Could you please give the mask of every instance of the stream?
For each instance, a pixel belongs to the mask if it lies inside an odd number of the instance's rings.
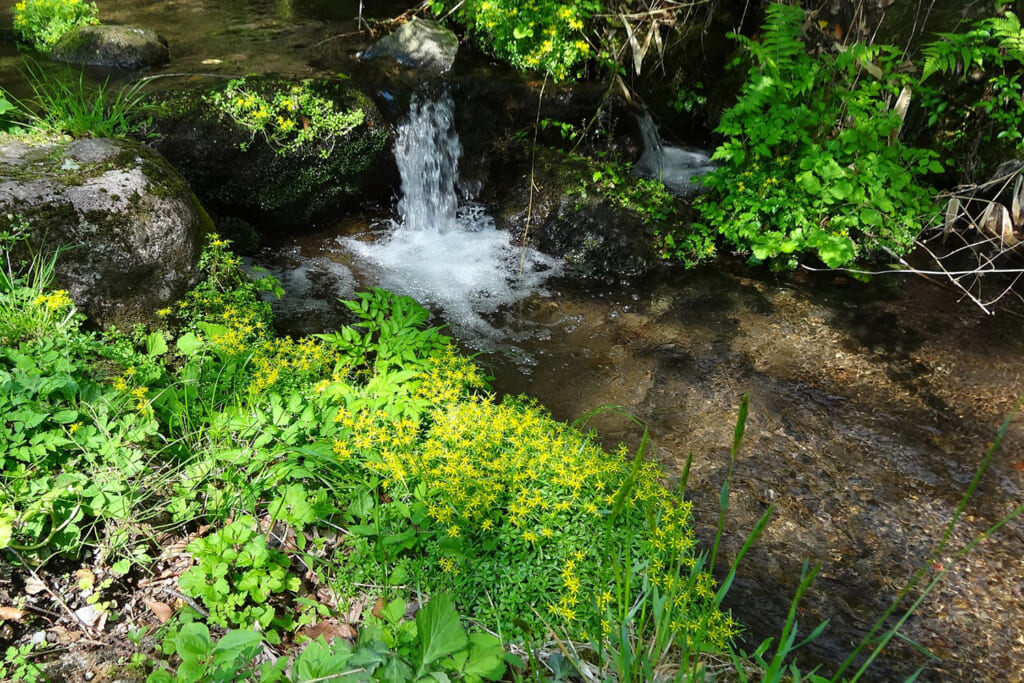
[[[370,285],[385,285],[423,300],[464,346],[492,370],[498,393],[536,396],[557,418],[572,421],[599,405],[617,404],[647,424],[668,484],[674,484],[693,455],[686,496],[693,501],[698,534],[707,548],[713,544],[737,409],[745,392],[751,397],[745,440],[734,465],[717,575],[721,577],[761,515],[773,506],[772,520],[744,560],[724,605],[747,627],[746,642],[751,647],[780,633],[805,561],[822,569],[797,611],[801,635],[829,618],[825,634],[799,651],[802,665],[834,670],[921,566],[927,583],[941,566],[950,570],[903,626],[908,640],[935,653],[931,660],[906,640],[893,640],[866,680],[902,680],[927,664],[920,680],[1022,680],[1024,668],[1024,524],[1016,519],[960,559],[955,554],[1022,501],[1024,486],[1024,428],[1012,422],[943,553],[934,562],[929,558],[997,432],[1024,389],[1024,319],[1009,313],[986,316],[939,283],[907,276],[882,276],[867,284],[828,272],[775,274],[724,259],[708,267],[613,284],[578,278],[540,253],[521,254],[487,219],[486,208],[459,201],[434,208],[456,224],[446,243],[439,232],[412,244],[402,230],[417,220],[407,186],[402,205],[379,216],[339,216],[335,224],[298,236],[284,236],[254,259],[280,278],[288,294],[276,306],[281,331],[299,334],[333,329],[347,318],[337,300]],[[311,0],[173,0],[133,3],[98,0],[104,21],[144,24],[169,38],[173,61],[167,72],[236,75],[256,71],[303,77],[329,73],[350,54],[358,2]],[[640,442],[633,422],[606,412],[589,423],[608,444]],[[466,244],[493,257],[470,274],[453,250]],[[10,47],[0,49],[0,78],[7,80],[18,65]],[[397,14],[407,2],[374,3],[375,15]],[[392,246],[406,244],[405,260],[389,261]],[[424,268],[446,259],[448,271]],[[434,199],[447,188],[421,190]],[[517,278],[521,262],[530,280]]]

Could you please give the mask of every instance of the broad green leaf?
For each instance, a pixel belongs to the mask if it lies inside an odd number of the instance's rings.
[[[464,673],[475,675],[488,680],[496,681],[501,679],[505,672],[505,652],[500,640],[496,637],[487,633],[475,633],[469,636],[469,657],[464,669]]]
[[[259,633],[249,630],[232,630],[227,633],[214,645],[212,662],[214,666],[220,667],[234,663],[242,664],[250,661],[261,649],[263,640]]]
[[[176,347],[181,354],[188,356],[193,354],[201,348],[202,348],[204,343],[198,336],[191,332],[189,332],[179,338],[176,343]]]
[[[466,647],[468,642],[465,632],[460,623],[450,594],[441,594],[432,598],[416,616],[416,625],[420,640],[421,654],[417,678],[423,675],[433,663],[442,657],[449,655]]]
[[[158,356],[167,352],[168,348],[164,336],[162,332],[159,331],[148,334],[145,341],[147,354],[151,356]]]
[[[852,240],[848,237],[832,236],[830,235],[818,240],[817,248],[819,257],[829,268],[836,268],[852,260],[855,255],[855,249]]]
[[[815,195],[819,194],[823,188],[815,175],[807,170],[797,175],[796,179],[803,189],[810,194]]]
[[[77,410],[69,409],[63,409],[55,412],[52,417],[53,422],[60,424],[69,424],[77,420],[79,414]]]
[[[210,650],[210,641],[209,630],[203,623],[194,622],[184,625],[175,639],[175,652],[185,661],[195,661],[206,656]]]

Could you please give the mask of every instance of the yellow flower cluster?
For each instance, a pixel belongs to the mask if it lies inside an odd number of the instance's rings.
[[[73,305],[71,298],[66,290],[55,290],[51,292],[40,294],[34,299],[33,304],[43,308],[50,312],[56,312],[67,308]]]

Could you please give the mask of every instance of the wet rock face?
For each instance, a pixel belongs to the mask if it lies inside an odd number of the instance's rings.
[[[249,131],[209,103],[210,88],[169,92],[151,111],[153,124],[150,132],[159,135],[152,144],[183,174],[205,206],[218,215],[246,220],[262,233],[271,234],[304,228],[357,208],[361,202],[389,196],[397,174],[387,155],[391,143],[388,128],[371,99],[350,82],[319,80],[304,84],[316,94],[334,103],[339,111],[361,109],[365,115],[363,123],[344,136],[335,137],[327,135],[282,154],[259,135]],[[291,87],[291,82],[265,78],[248,78],[245,85],[269,98],[276,89]]]
[[[455,34],[435,21],[414,18],[367,49],[363,55],[365,59],[390,58],[404,65],[442,73],[448,71],[454,62],[458,49],[458,39]]]
[[[617,206],[596,193],[579,191],[591,171],[584,161],[568,157],[557,151],[540,149],[531,172],[536,189],[530,198],[531,166],[527,154],[503,156],[505,179],[484,188],[483,197],[486,203],[495,207],[495,222],[498,227],[522,236],[529,215],[528,241],[545,253],[563,258],[583,275],[615,281],[647,274],[661,262],[656,252],[652,225],[647,225],[637,211]]]
[[[79,309],[101,328],[116,325],[124,329],[135,323],[155,319],[155,312],[177,300],[194,282],[203,233],[211,229],[210,220],[183,179],[160,155],[133,141],[104,139],[43,142],[0,137],[0,225],[7,230],[13,216],[23,216],[30,224],[28,240],[34,249],[48,251],[67,247],[56,263],[56,283],[69,291]]]
[[[167,41],[152,30],[131,26],[98,25],[80,27],[63,36],[51,51],[51,57],[57,61],[90,66],[121,68],[139,68],[162,65],[169,61],[170,55]]]

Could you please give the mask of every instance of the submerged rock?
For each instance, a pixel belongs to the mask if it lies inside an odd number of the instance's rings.
[[[414,18],[394,32],[382,38],[364,52],[364,59],[391,58],[405,65],[440,72],[446,72],[451,68],[458,50],[458,37],[436,21]]]
[[[152,30],[133,26],[97,25],[79,27],[64,35],[52,48],[51,57],[57,61],[90,66],[125,68],[140,68],[164,64],[169,61],[170,55],[167,41]]]
[[[138,143],[124,140],[98,139],[32,141],[19,137],[0,136],[0,225],[7,230],[17,215],[26,218],[30,226],[27,242],[36,250],[68,249],[57,259],[56,284],[68,290],[80,310],[101,328],[114,324],[125,329],[135,323],[155,319],[155,312],[173,303],[193,284],[203,234],[211,228],[210,220],[184,180],[160,155]]]
[[[214,96],[224,87],[173,91],[151,108],[152,126],[148,132],[159,135],[153,144],[187,179],[205,206],[218,214],[244,220],[266,233],[306,227],[357,207],[360,202],[389,195],[394,171],[387,163],[389,131],[373,101],[351,82],[325,79],[297,82],[266,78],[246,78],[243,91],[270,104],[278,93],[292,93],[294,88],[332,103],[336,112],[362,111],[362,123],[342,136],[325,129],[297,147],[286,149],[271,142],[263,132],[253,132],[240,123],[237,108],[234,114],[214,103]],[[274,136],[285,115],[298,120],[297,127],[317,127],[317,121],[296,108],[294,112],[267,110],[267,131]]]

